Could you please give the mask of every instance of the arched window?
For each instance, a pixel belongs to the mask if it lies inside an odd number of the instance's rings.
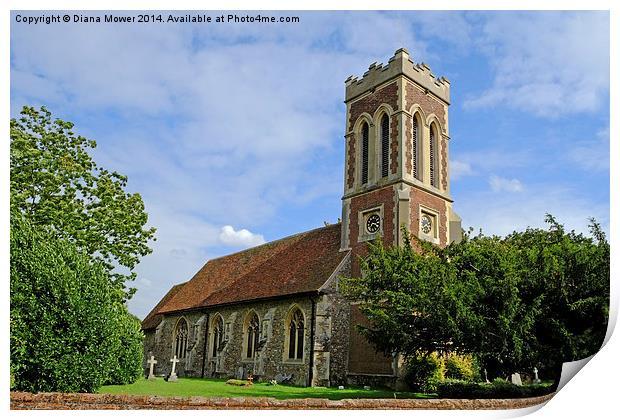
[[[221,346],[222,346],[224,334],[224,326],[222,317],[219,315],[217,315],[213,322],[212,339],[212,357],[216,357],[219,356]]]
[[[412,172],[414,178],[420,179],[420,169],[419,164],[420,160],[420,149],[419,151],[420,143],[420,135],[419,124],[418,120],[417,115],[414,114],[412,122]]]
[[[175,329],[174,342],[174,355],[181,359],[186,356],[188,339],[188,326],[187,321],[182,317],[178,322]]]
[[[429,163],[430,175],[430,181],[432,186],[436,187],[438,186],[437,153],[438,155],[436,126],[433,124],[431,124],[430,135]]]
[[[368,176],[369,154],[369,130],[368,123],[364,122],[362,126],[362,148],[361,146],[362,154],[361,181],[362,185],[368,183]]]
[[[256,313],[252,312],[246,324],[245,333],[246,355],[247,358],[254,358],[256,353],[259,340],[259,319]]]
[[[388,177],[389,155],[389,119],[387,115],[388,114],[384,114],[381,121],[381,177]]]
[[[296,308],[290,318],[288,325],[288,359],[294,359],[301,360],[303,359],[304,335],[304,319],[303,314],[299,308]]]

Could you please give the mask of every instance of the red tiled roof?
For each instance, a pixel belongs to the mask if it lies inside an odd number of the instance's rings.
[[[233,254],[208,261],[182,288],[169,299],[161,305],[155,313],[160,314],[258,299],[269,298],[316,291],[321,287],[338,266],[346,254],[340,251],[340,224],[335,224],[292,236]]]
[[[181,283],[173,286],[159,302],[144,319],[142,322],[142,329],[147,330],[155,328],[160,323],[163,316],[159,313],[161,308],[178,292],[185,283]]]

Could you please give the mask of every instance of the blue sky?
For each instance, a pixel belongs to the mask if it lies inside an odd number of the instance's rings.
[[[385,63],[398,47],[407,47],[414,61],[428,63],[436,75],[444,75],[451,81],[450,134],[452,195],[465,227],[482,228],[485,233],[504,234],[530,226],[543,226],[544,214],[550,212],[569,228],[587,232],[588,217],[596,217],[609,232],[609,14],[605,12],[260,12],[265,15],[300,16],[300,24],[74,24],[26,25],[11,19],[11,116],[15,116],[23,105],[46,105],[57,117],[74,122],[78,132],[97,141],[93,155],[99,164],[129,176],[129,191],[142,193],[151,225],[158,229],[152,252],[138,265],[137,293],[128,306],[141,319],[173,284],[188,280],[208,259],[336,221],[340,214],[344,152],[344,80],[351,74],[360,76],[374,60]],[[40,16],[42,12],[26,12],[21,15]]]

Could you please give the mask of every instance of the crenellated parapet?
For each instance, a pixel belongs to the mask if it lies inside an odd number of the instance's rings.
[[[448,79],[444,77],[436,77],[432,72],[429,66],[424,63],[414,63],[411,59],[408,52],[405,48],[400,48],[395,52],[394,56],[390,58],[387,65],[375,62],[370,65],[368,71],[365,72],[361,78],[354,76],[349,76],[345,81],[346,90],[345,95],[345,102],[348,102],[369,91],[373,91],[377,86],[398,76],[403,75],[414,82],[426,91],[436,96],[448,104],[450,103],[450,83]]]

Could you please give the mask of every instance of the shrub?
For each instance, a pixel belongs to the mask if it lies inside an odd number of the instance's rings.
[[[230,385],[239,386],[249,386],[252,384],[245,380],[232,379],[230,379],[226,381],[226,384]]]
[[[544,395],[554,391],[553,387],[544,385],[518,386],[501,379],[497,379],[490,383],[475,383],[458,380],[447,380],[437,385],[437,393],[439,398],[452,398],[473,399],[496,398],[524,398]]]
[[[478,365],[475,359],[472,355],[461,355],[454,353],[452,353],[445,357],[445,366],[446,370],[445,377],[448,379],[454,379],[472,382],[480,380],[479,369]]]
[[[143,334],[141,330],[141,324],[139,319],[128,312],[125,306],[118,304],[117,307],[117,319],[116,319],[118,338],[116,342],[117,346],[115,353],[117,356],[117,362],[113,365],[108,379],[106,384],[127,384],[135,382],[142,374],[143,370],[142,366],[143,346]]]
[[[445,379],[445,368],[443,360],[435,353],[427,355],[420,354],[410,358],[407,360],[405,376],[404,378],[407,385],[413,390],[427,392],[434,392],[438,383]]]
[[[75,245],[66,240],[59,239],[41,228],[31,225],[19,215],[12,214],[10,238],[10,286],[11,292],[10,327],[11,371],[14,376],[14,389],[33,392],[59,391],[64,392],[92,392],[111,379],[123,382],[132,378],[136,363],[141,364],[141,355],[136,352],[142,336],[134,327],[133,334],[127,335],[126,331],[129,326],[127,309],[121,303],[122,291],[110,285],[108,270],[104,266],[76,249]]]

